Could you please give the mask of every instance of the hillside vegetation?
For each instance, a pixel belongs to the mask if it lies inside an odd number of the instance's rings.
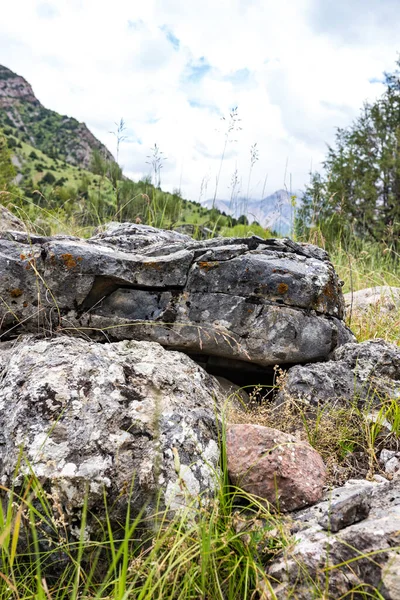
[[[3,158],[2,203],[7,204],[30,224],[31,228],[47,234],[72,232],[77,235],[88,236],[99,224],[112,220],[128,220],[168,228],[183,226],[188,233],[197,236],[212,235],[238,223],[247,224],[246,218],[237,219],[229,217],[215,208],[210,210],[195,202],[184,199],[178,189],[172,193],[164,192],[160,185],[161,155],[155,143],[149,160],[151,172],[136,183],[125,177],[112,155],[93,135],[84,124],[43,107],[34,94],[28,82],[5,67],[0,66],[0,135],[4,138],[1,144]],[[270,233],[256,225],[251,228],[251,232],[264,236]],[[121,121],[118,135],[122,135],[123,121]],[[14,170],[8,165],[12,159]]]

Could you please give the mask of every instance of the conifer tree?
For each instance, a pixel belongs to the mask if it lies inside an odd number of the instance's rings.
[[[328,153],[323,166],[323,174],[313,174],[305,194],[303,205],[299,212],[297,224],[298,233],[303,234],[313,226],[318,226],[328,241],[337,241],[340,236],[351,234],[374,241],[386,241],[399,246],[400,226],[400,72],[397,68],[392,74],[385,74],[385,91],[379,99],[372,103],[366,103],[357,119],[346,129],[338,129],[334,145],[328,148]],[[396,65],[400,69],[400,58]]]

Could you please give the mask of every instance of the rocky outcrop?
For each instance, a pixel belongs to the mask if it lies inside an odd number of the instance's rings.
[[[39,333],[57,331],[84,334],[100,341],[130,339],[156,341],[167,347],[195,354],[236,359],[238,370],[247,363],[264,366],[280,363],[295,363],[326,359],[332,350],[354,338],[343,322],[344,306],[339,281],[326,253],[315,246],[295,244],[289,240],[251,238],[196,241],[176,232],[163,232],[142,225],[115,225],[87,241],[65,236],[49,238],[13,233],[0,234],[0,292],[6,303],[0,306],[0,320],[3,338],[20,331]]]
[[[294,597],[299,600],[307,600],[323,592],[329,597],[363,597],[362,592],[374,595],[374,590],[378,590],[381,598],[388,600],[398,600],[400,590],[400,476],[393,480],[380,483],[355,480],[349,481],[344,487],[328,492],[324,501],[293,516],[295,521],[294,532],[296,543],[289,547],[284,556],[270,565],[268,572],[277,600],[286,600],[295,589]]]
[[[258,379],[274,364],[309,363],[292,366],[276,399],[276,411],[287,400],[303,401],[310,408],[326,404],[363,404],[400,396],[400,350],[380,340],[356,344],[343,322],[344,306],[340,283],[324,250],[286,240],[251,238],[196,241],[183,234],[132,224],[111,223],[88,240],[68,236],[46,237],[13,230],[0,234],[0,485],[20,491],[26,476],[36,473],[69,540],[79,535],[82,512],[87,498],[88,514],[85,535],[94,539],[105,521],[105,499],[112,529],[118,532],[130,507],[132,518],[143,511],[151,523],[155,510],[167,507],[170,513],[212,496],[219,472],[220,420],[228,397],[235,411],[247,404],[255,406],[255,394],[248,395],[230,382],[210,376],[202,367],[230,364],[230,372],[254,373]],[[327,595],[332,598],[375,589],[387,600],[399,598],[400,460],[393,424],[385,422],[376,463],[387,478],[375,476],[381,483],[358,481],[332,491],[320,502],[327,472],[319,454],[299,437],[251,424],[228,425],[227,462],[231,483],[284,511],[296,543],[289,543],[281,556],[266,567],[277,600]],[[47,551],[54,542],[41,520],[37,525],[40,548]],[[271,556],[271,545],[260,550],[260,556]],[[315,506],[299,512],[298,508],[318,502]],[[375,419],[371,409],[366,418]],[[305,418],[314,413],[306,409]]]
[[[280,510],[285,512],[295,510],[316,502],[321,499],[326,479],[326,468],[320,455],[307,443],[297,439],[293,436],[271,428],[249,424],[238,424],[228,426],[226,442],[227,464],[230,479],[234,485],[261,499],[266,500]]]
[[[0,232],[11,230],[16,231],[26,231],[26,228],[23,222],[5,207],[0,204]]]
[[[160,505],[176,510],[212,492],[215,484],[219,457],[219,422],[224,396],[218,382],[184,354],[166,351],[156,343],[129,341],[101,344],[64,336],[50,340],[43,340],[26,337],[14,342],[0,344],[0,481],[3,486],[19,486],[22,482],[22,476],[33,471],[53,498],[58,497],[70,534],[77,528],[87,493],[88,508],[98,517],[104,516],[104,492],[113,522],[124,522],[128,503],[135,514],[144,509],[153,515],[160,492]],[[96,534],[96,519],[88,522],[88,533]],[[16,475],[16,466],[20,459],[21,465]]]
[[[348,343],[335,350],[328,362],[304,365],[297,365],[289,369],[283,388],[276,397],[276,402],[278,406],[287,401],[296,400],[313,407],[322,406],[328,403],[344,406],[357,403],[361,407],[366,403],[379,403],[387,396],[400,398],[400,347],[378,339],[360,343]]]
[[[40,105],[33,92],[31,85],[22,77],[17,75],[5,67],[0,65],[0,106],[3,108],[10,106],[16,101],[24,101],[34,105]]]

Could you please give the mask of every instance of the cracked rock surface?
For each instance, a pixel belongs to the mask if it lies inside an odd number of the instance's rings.
[[[328,492],[323,502],[293,515],[297,523],[296,542],[285,555],[271,564],[268,569],[277,600],[286,600],[295,586],[295,599],[303,600],[315,597],[323,590],[332,598],[352,596],[357,589],[360,597],[375,587],[385,600],[397,600],[400,596],[400,476],[392,480],[380,483],[359,480],[350,480],[342,487]]]
[[[167,347],[195,354],[224,357],[263,366],[323,360],[338,346],[354,339],[343,323],[344,303],[339,281],[326,252],[312,245],[301,245],[285,239],[236,238],[196,241],[183,234],[138,225],[113,223],[88,241],[63,235],[49,238],[17,232],[0,233],[0,334],[4,340],[23,331],[42,334],[54,331],[82,332],[93,339],[113,341],[127,339],[156,341]]]
[[[225,394],[217,381],[183,353],[165,351],[158,343],[127,341],[102,344],[64,336],[50,340],[36,339],[32,336],[22,336],[17,342],[0,344],[0,481],[3,486],[19,485],[24,473],[34,472],[50,493],[60,500],[70,531],[79,530],[79,520],[87,491],[89,510],[104,518],[104,490],[114,521],[124,522],[128,502],[136,513],[142,509],[154,514],[158,492],[161,492],[161,505],[176,510],[202,495],[213,491],[219,456],[218,438],[219,420]],[[16,480],[15,472],[21,451],[23,456]],[[89,523],[89,533],[96,524],[94,520]]]
[[[400,398],[400,347],[380,339],[374,339],[359,343],[347,343],[334,351],[328,362],[304,365],[297,365],[289,369],[283,389],[277,394],[276,401],[277,406],[288,400],[298,400],[313,407],[336,404],[342,406],[356,403],[361,407],[368,403],[379,404],[385,397]]]

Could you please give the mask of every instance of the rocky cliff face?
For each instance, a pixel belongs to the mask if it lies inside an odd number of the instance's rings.
[[[80,123],[75,119],[61,115],[44,107],[36,97],[30,84],[22,77],[14,73],[6,67],[0,65],[0,127],[8,126],[18,129],[24,140],[51,156],[56,156],[71,164],[85,168],[89,167],[93,150],[98,150],[107,160],[114,160],[112,155],[107,149],[90,131],[84,123]]]
[[[40,105],[34,94],[33,90],[29,83],[22,77],[15,74],[10,70],[5,67],[0,65],[0,106],[3,108],[9,107],[14,105],[16,101],[28,102],[36,106]]]

